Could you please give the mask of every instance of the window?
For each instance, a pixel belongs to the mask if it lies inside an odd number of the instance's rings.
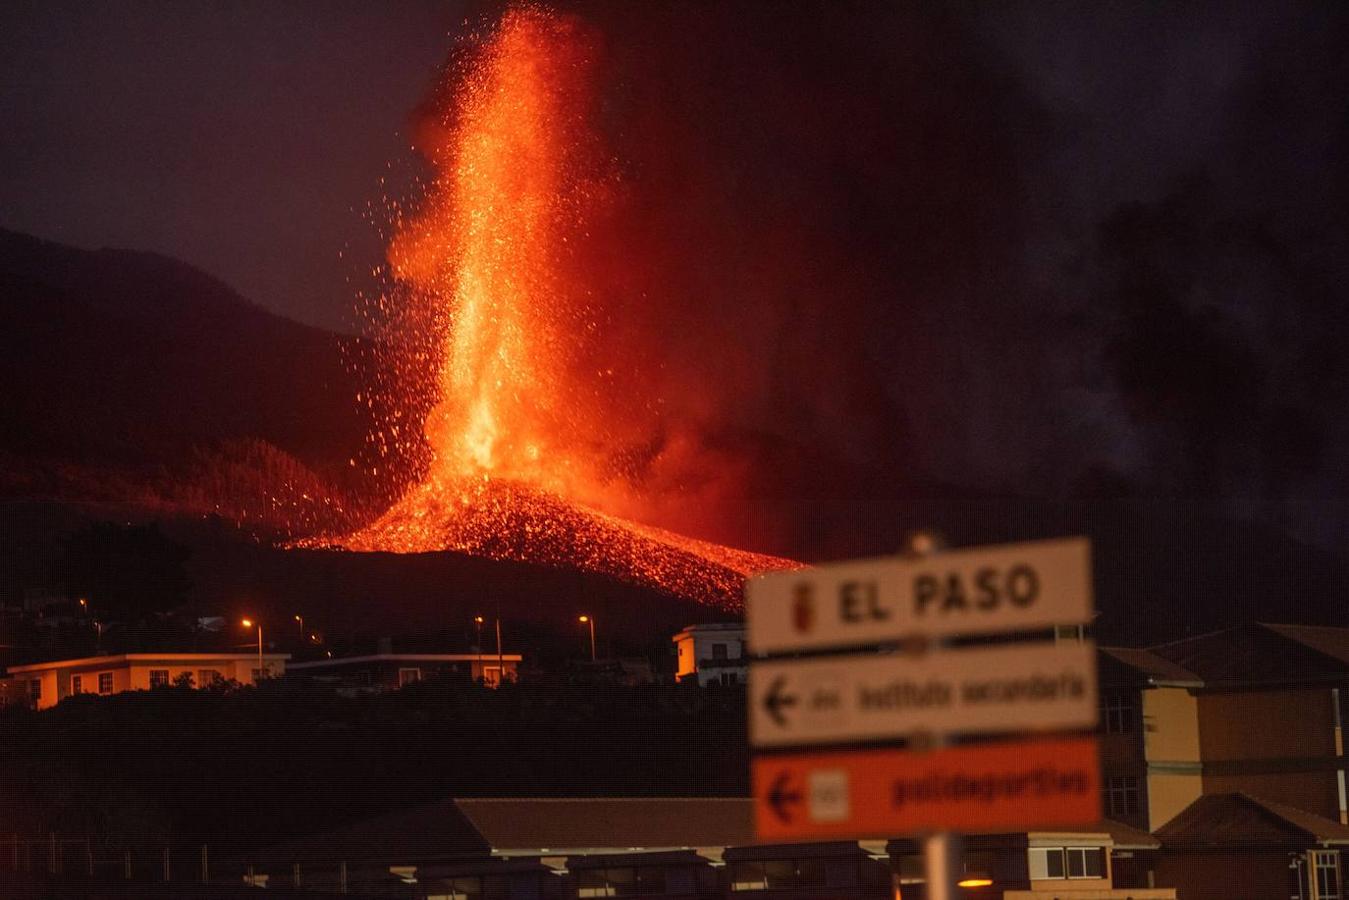
[[[1099,847],[1089,848],[1080,848],[1066,848],[1065,852],[1068,871],[1068,878],[1101,878],[1105,877],[1104,849]]]
[[[101,695],[108,695],[113,693],[113,673],[109,672],[103,672],[97,674],[98,693]]]
[[[831,888],[852,888],[858,886],[860,881],[858,860],[852,859],[830,859],[825,862],[826,880],[826,885]]]
[[[665,870],[665,885],[664,892],[672,895],[693,894],[697,892],[697,878],[695,869],[691,867],[681,866],[679,867],[672,867]]]
[[[796,879],[795,886],[816,888],[826,886],[824,859],[799,859],[796,868]]]
[[[667,884],[683,884],[692,892],[692,874],[689,870],[686,877],[668,879],[665,868],[648,866],[633,868],[580,869],[577,874],[579,897],[610,897],[658,895],[679,891],[668,889]]]
[[[712,660],[724,660],[728,658],[727,645],[723,643],[712,643]]]
[[[1134,708],[1132,696],[1122,694],[1106,695],[1103,707],[1102,718],[1106,733],[1125,734],[1132,733],[1134,729]]]
[[[1036,880],[1065,878],[1064,848],[1031,848],[1029,852],[1030,872],[1030,878]]]
[[[449,890],[448,894],[436,895],[444,897],[448,900],[509,900],[513,893],[506,878],[501,876],[488,876],[486,877],[463,877],[450,880],[445,883]]]
[[[859,880],[859,870],[857,859],[802,858],[794,860],[773,860],[761,862],[739,862],[732,866],[732,890],[737,891],[857,887]]]
[[[733,891],[762,890],[767,888],[763,862],[739,862],[732,865],[731,887]]]
[[[1106,780],[1106,787],[1104,799],[1104,806],[1108,817],[1120,819],[1134,817],[1138,814],[1140,797],[1138,779],[1134,776],[1109,776]]]
[[[31,679],[28,683],[28,691],[30,700],[36,702],[40,700],[42,695],[41,688],[41,679]]]
[[[169,684],[169,670],[165,669],[153,669],[149,671],[149,684],[152,689],[156,688],[167,687]]]
[[[212,669],[200,669],[197,674],[198,686],[204,688],[211,687],[218,684],[223,680],[220,672]]]
[[[400,668],[398,671],[398,685],[400,688],[421,680],[421,670],[418,668]]]
[[[720,675],[720,683],[725,686],[731,686],[739,683],[739,679],[737,673],[733,672],[722,672]]]
[[[71,691],[72,695],[77,695],[83,692],[83,679],[81,675],[73,675],[71,681]]]
[[[1312,851],[1311,854],[1315,885],[1315,900],[1341,900],[1342,895],[1340,885],[1341,881],[1339,863],[1340,853],[1336,851]]]

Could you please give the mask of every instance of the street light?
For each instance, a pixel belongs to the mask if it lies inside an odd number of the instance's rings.
[[[301,638],[303,640],[305,632],[304,625],[304,619],[302,615],[297,614],[293,616],[294,621],[297,622]]]
[[[260,622],[255,623],[253,620],[246,618],[242,620],[243,627],[248,628],[256,627],[257,631],[258,663],[257,675],[254,680],[255,685],[261,680],[265,672],[263,664],[263,630]]]
[[[989,876],[983,873],[970,873],[957,882],[957,886],[963,888],[979,888],[992,886],[993,882]]]
[[[476,651],[478,668],[478,678],[484,678],[482,662],[482,639],[481,635],[484,618],[479,615],[474,617],[474,621],[476,633],[475,647]]]
[[[586,615],[581,615],[578,620],[580,623],[589,625],[589,629],[591,649],[591,659],[592,663],[596,661],[596,656],[595,629],[593,617]]]

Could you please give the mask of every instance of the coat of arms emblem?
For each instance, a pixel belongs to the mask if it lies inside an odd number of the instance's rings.
[[[795,585],[793,601],[793,620],[795,628],[799,632],[805,633],[812,630],[815,618],[815,609],[812,583],[804,581]]]

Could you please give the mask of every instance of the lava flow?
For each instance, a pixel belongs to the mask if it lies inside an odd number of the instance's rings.
[[[598,41],[578,20],[526,5],[509,11],[464,64],[449,71],[452,86],[422,149],[436,171],[417,210],[398,216],[388,259],[397,294],[386,302],[411,304],[415,312],[397,319],[418,332],[395,340],[407,360],[432,361],[430,378],[405,361],[402,407],[387,412],[377,436],[384,446],[410,440],[426,442],[424,472],[396,503],[373,523],[333,542],[350,550],[408,552],[443,550],[581,568],[728,608],[739,605],[743,578],[752,571],[795,565],[786,560],[729,548],[634,522],[655,503],[642,475],[666,447],[649,436],[660,419],[662,399],[648,391],[641,354],[623,350],[611,303],[598,296],[584,266],[590,224],[616,202],[623,188],[597,134],[594,82]],[[410,390],[435,394],[418,437],[409,433]]]

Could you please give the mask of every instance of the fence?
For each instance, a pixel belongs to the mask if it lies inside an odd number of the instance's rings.
[[[415,889],[384,868],[356,865],[341,861],[329,864],[271,863],[264,866],[237,852],[215,854],[207,844],[191,850],[176,848],[148,849],[119,849],[97,846],[87,838],[71,838],[52,833],[40,838],[13,833],[0,836],[0,872],[27,877],[27,881],[74,880],[97,882],[107,886],[114,882],[134,883],[141,886],[159,884],[262,888],[280,889],[313,897],[323,894],[411,900]]]

